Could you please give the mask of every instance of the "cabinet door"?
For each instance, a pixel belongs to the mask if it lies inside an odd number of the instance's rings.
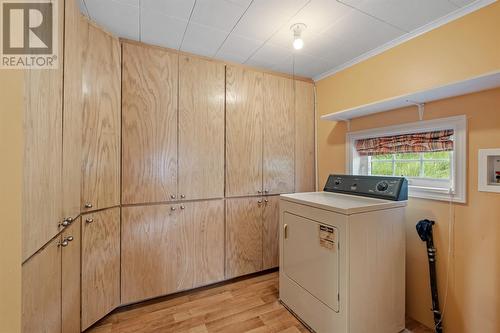
[[[83,216],[82,221],[82,330],[86,329],[97,321],[103,317],[120,304],[120,208],[111,209],[89,214]]]
[[[115,206],[120,203],[120,125],[120,89],[121,85],[120,68],[120,45],[118,40],[90,23],[88,30],[87,41],[83,58],[82,73],[84,95],[83,100],[83,129],[82,148],[83,152],[82,171],[82,207],[84,211],[99,209]]]
[[[122,296],[122,304],[127,304],[167,294],[176,290],[175,275],[170,267],[178,261],[175,249],[176,236],[174,231],[177,227],[178,206],[170,205],[152,205],[150,206],[131,206],[122,208],[122,264],[121,288]]]
[[[253,195],[262,193],[262,128],[263,106],[263,92],[262,87],[263,73],[237,67],[228,66],[226,77],[226,197]]]
[[[263,269],[269,269],[277,267],[279,264],[279,196],[272,196],[264,198],[265,205],[263,211]]]
[[[86,40],[88,25],[87,21],[82,16],[80,12],[77,0],[69,0],[65,2],[65,17],[64,80],[63,131],[62,187],[63,191],[62,200],[63,218],[75,218],[80,214],[81,194],[80,188],[81,184],[82,128],[83,105],[82,84],[82,54],[85,47],[86,49]]]
[[[123,43],[122,122],[122,133],[123,137],[122,150],[122,204],[162,202],[173,200],[172,196],[177,194],[177,104],[178,82],[178,55],[147,46]]]
[[[315,109],[314,84],[297,80],[295,83],[295,171],[295,192],[310,192],[315,191],[315,186],[316,182],[315,177]]]
[[[159,205],[124,207],[122,211],[123,224],[122,233],[122,303],[127,304],[184,290],[189,289],[219,281],[224,278],[224,217],[223,200],[218,201],[204,201],[173,205]]]
[[[177,284],[179,290],[189,289],[220,281],[224,279],[224,202],[221,200],[211,200],[186,203],[181,205],[179,229],[177,235],[177,253],[182,253],[186,255],[177,264],[176,268],[177,272]]]
[[[62,122],[63,65],[63,35],[64,7],[62,1],[57,1],[59,17],[59,65],[59,69],[43,70],[25,70],[24,143],[23,189],[22,200],[23,205],[22,214],[22,259],[25,260],[53,238],[59,231],[58,225],[62,221],[61,196]]]
[[[294,165],[295,161],[294,146],[295,141],[294,130],[294,99],[293,80],[275,75],[264,74],[264,118],[263,170],[263,176],[264,192],[267,194],[276,194],[294,192],[294,178],[295,174]]]
[[[56,332],[61,332],[61,249],[59,245],[60,237],[57,237],[22,266],[22,333],[37,333],[42,332],[49,333]]]
[[[262,197],[254,198],[236,198],[226,200],[226,278],[231,278],[256,272],[262,270],[262,210]]]
[[[80,309],[81,295],[80,281],[81,273],[81,217],[73,222],[71,226],[62,233],[62,240],[67,241],[67,245],[63,247],[62,256],[62,333],[81,333],[80,317],[81,307]]]
[[[188,56],[182,56],[180,61],[179,78],[179,194],[182,199],[199,199],[220,198],[224,197],[224,134],[225,66],[221,63]]]

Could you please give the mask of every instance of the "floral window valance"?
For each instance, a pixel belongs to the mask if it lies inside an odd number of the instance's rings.
[[[356,140],[355,144],[358,154],[362,156],[370,156],[401,153],[413,153],[430,152],[451,151],[454,149],[453,130],[441,130],[443,131],[438,131],[400,135],[372,138]]]

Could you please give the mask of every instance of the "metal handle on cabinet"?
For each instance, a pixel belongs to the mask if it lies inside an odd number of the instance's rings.
[[[85,203],[84,207],[88,209],[93,207],[92,203]]]
[[[63,240],[63,241],[58,243],[59,248],[60,247],[65,247],[69,245],[67,244],[69,244],[67,240]]]
[[[268,194],[266,193],[269,193],[269,191],[270,190],[266,189],[265,188],[264,193]]]
[[[67,237],[63,240],[70,242],[74,240],[74,237],[73,236],[69,236]]]
[[[180,207],[181,210],[184,210],[185,208],[184,204],[183,206],[182,204]]]
[[[176,197],[175,193],[174,195],[173,193],[170,197],[172,198],[170,199],[175,199]]]
[[[184,199],[186,196],[183,194],[181,194],[181,198]]]
[[[65,227],[69,226],[71,223],[72,222],[70,222],[66,219],[65,218],[61,224],[60,222],[60,226]]]
[[[176,207],[172,206],[171,209],[171,211],[175,211],[176,209]]]
[[[287,239],[288,237],[288,225],[286,224],[284,224],[284,238]]]
[[[257,193],[260,194],[263,192],[260,190],[258,190]]]
[[[270,202],[266,199],[263,201],[266,203]]]
[[[94,222],[94,219],[92,218],[88,218],[84,221],[87,221],[85,222],[89,224]]]
[[[258,200],[257,202],[259,206],[260,205],[262,204],[262,200]]]

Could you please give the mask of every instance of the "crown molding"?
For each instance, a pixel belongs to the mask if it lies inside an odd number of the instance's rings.
[[[461,8],[443,17],[414,30],[380,46],[355,58],[326,72],[318,75],[313,78],[314,81],[318,81],[341,71],[366,60],[382,53],[392,48],[424,34],[471,13],[489,5],[497,1],[498,0],[479,0]]]

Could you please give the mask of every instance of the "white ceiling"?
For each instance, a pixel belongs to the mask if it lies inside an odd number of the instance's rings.
[[[489,0],[79,0],[84,14],[118,36],[225,60],[303,76],[317,78],[343,67],[364,55],[369,54],[395,40],[402,40],[446,18],[456,17]],[[293,51],[290,25],[301,22],[308,26],[302,35],[306,45],[299,51]]]

